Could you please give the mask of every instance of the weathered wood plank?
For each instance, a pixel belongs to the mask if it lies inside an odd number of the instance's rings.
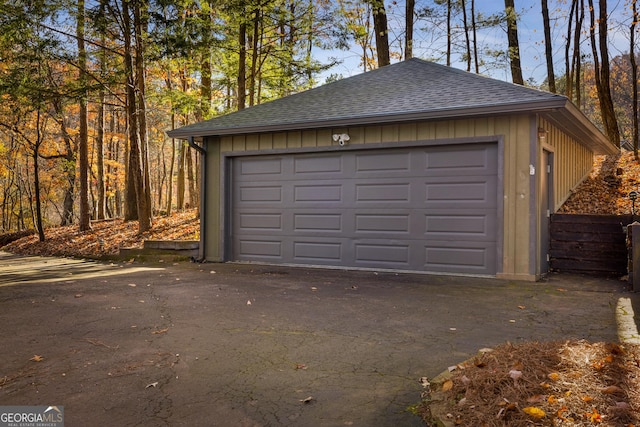
[[[550,268],[555,271],[577,272],[616,275],[624,275],[627,271],[626,225],[630,223],[633,219],[631,215],[571,215],[559,214],[551,216],[550,227]]]

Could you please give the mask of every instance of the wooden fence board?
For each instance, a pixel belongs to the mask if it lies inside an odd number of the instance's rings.
[[[550,267],[552,271],[602,274],[621,276],[627,274],[627,262],[628,254],[626,246],[626,225],[630,224],[633,219],[631,215],[585,215],[553,214],[550,220]]]

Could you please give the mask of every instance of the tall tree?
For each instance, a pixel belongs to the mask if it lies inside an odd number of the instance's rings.
[[[378,67],[382,67],[390,64],[390,58],[388,34],[389,33],[385,6],[384,4],[384,0],[368,0],[371,2],[375,36]]]
[[[638,69],[636,61],[635,45],[636,27],[638,20],[637,0],[632,0],[632,22],[630,28],[630,51],[629,55],[631,68],[632,79],[632,100],[632,136],[634,155],[637,161],[638,159],[638,149],[639,127],[638,98]]]
[[[479,72],[479,57],[478,53],[477,34],[476,14],[475,5],[475,0],[471,0],[471,21],[473,41],[473,49],[474,65],[475,73],[478,74]]]
[[[620,142],[620,135],[611,93],[610,78],[610,69],[607,36],[607,24],[608,20],[606,0],[599,0],[599,19],[597,24],[595,18],[595,11],[593,0],[589,0],[590,16],[590,36],[593,55],[596,89],[597,89],[601,115],[605,132],[610,141],[619,146]],[[596,27],[598,30],[598,40],[596,43]]]
[[[515,7],[514,0],[505,0],[505,8],[507,27],[508,49],[508,53],[510,64],[512,79],[513,83],[521,85],[524,85],[524,80],[522,74],[517,26],[517,15]]]
[[[80,90],[79,97],[79,132],[78,137],[79,141],[78,145],[79,153],[79,183],[80,189],[79,194],[80,204],[79,231],[88,231],[91,227],[90,222],[90,218],[88,178],[89,165],[88,152],[88,108],[87,104],[88,100],[87,81],[87,53],[85,47],[85,5],[84,0],[78,0],[77,7],[76,32],[78,55],[78,69],[79,75],[78,82]]]
[[[550,19],[548,7],[548,0],[541,0],[541,5],[543,18],[543,22],[545,41],[545,55],[547,67],[547,78],[549,89],[552,93],[556,93],[556,88],[553,55],[551,33]]]
[[[446,65],[451,67],[451,61],[452,39],[452,25],[451,21],[452,13],[452,0],[447,0],[447,37],[446,60]]]
[[[126,207],[125,219],[130,220],[137,219],[139,223],[139,232],[145,232],[151,228],[151,221],[150,208],[147,204],[145,189],[142,159],[139,123],[138,118],[134,58],[134,45],[132,41],[133,28],[131,20],[130,0],[122,0],[122,15],[124,46],[124,61],[125,75],[127,80],[126,89],[129,151],[128,162],[128,171],[125,209]]]
[[[414,27],[415,0],[406,0],[405,13],[405,33],[406,31],[405,40],[405,53],[404,58],[408,59],[413,57],[413,49]]]
[[[463,24],[465,36],[466,54],[466,60],[467,64],[466,71],[469,72],[471,71],[472,56],[471,45],[468,22],[467,11],[466,0],[461,0],[461,5],[463,16]]]

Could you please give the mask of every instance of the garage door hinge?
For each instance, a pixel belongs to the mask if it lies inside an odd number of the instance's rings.
[[[546,259],[548,263],[550,260],[550,255],[548,254],[546,254]]]

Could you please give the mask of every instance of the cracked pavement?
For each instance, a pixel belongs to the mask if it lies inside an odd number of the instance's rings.
[[[433,377],[451,365],[463,361],[481,349],[508,341],[584,339],[599,341],[617,341],[615,311],[618,298],[629,298],[635,310],[640,310],[640,296],[629,292],[624,282],[593,277],[555,275],[536,283],[384,272],[334,270],[239,264],[124,264],[37,257],[22,257],[0,252],[0,405],[64,405],[66,426],[421,426],[421,420],[407,409],[420,401],[420,377]],[[41,363],[29,360],[35,355],[43,356]]]

